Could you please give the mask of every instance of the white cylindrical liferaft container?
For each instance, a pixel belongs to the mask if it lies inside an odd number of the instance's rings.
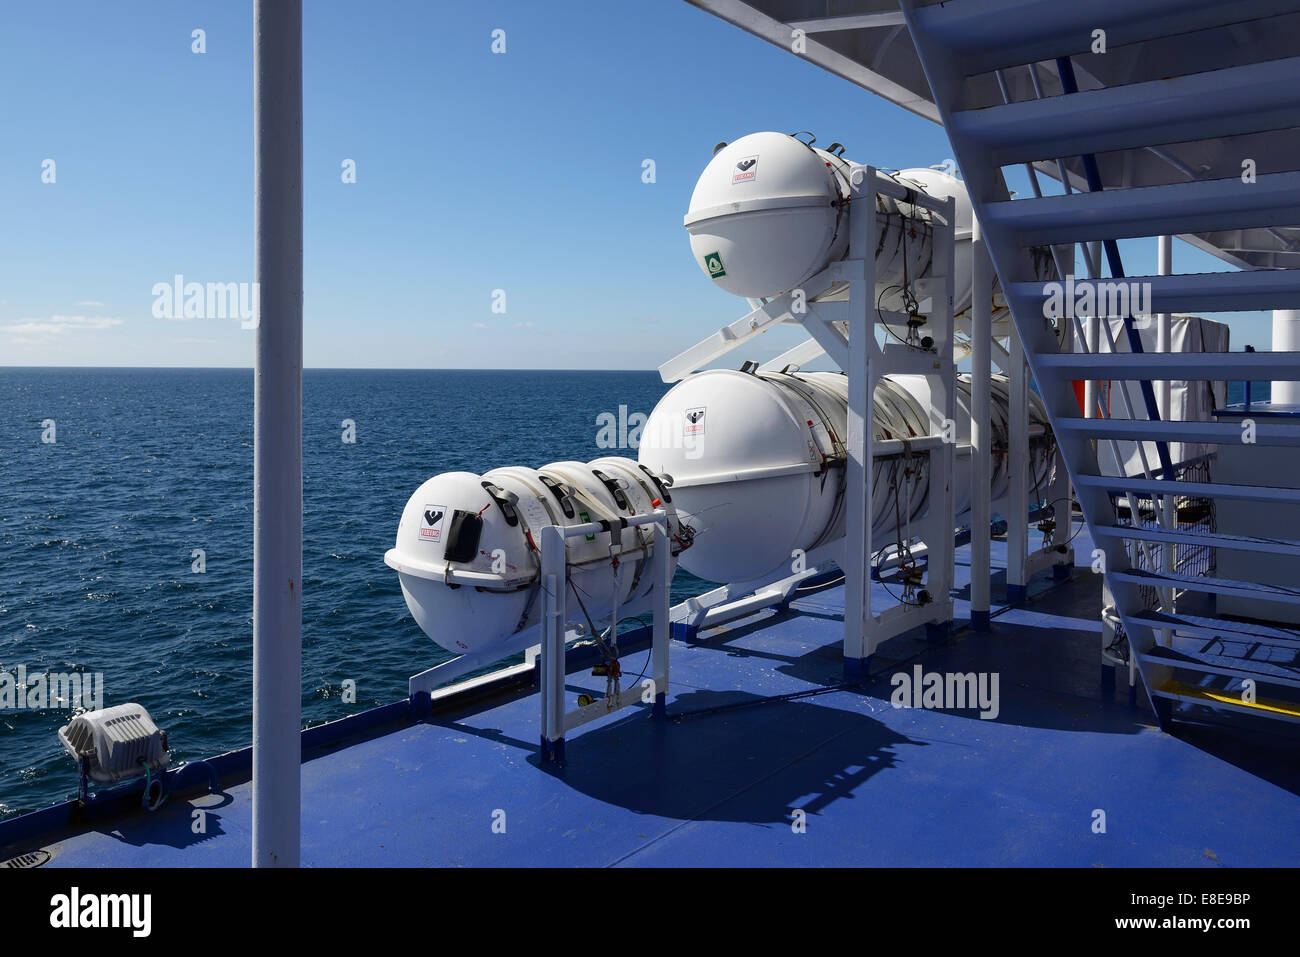
[[[607,457],[590,463],[560,462],[538,469],[506,466],[481,475],[467,472],[443,473],[424,482],[408,501],[400,521],[395,546],[385,554],[385,563],[398,571],[404,598],[418,626],[436,643],[455,654],[487,655],[511,636],[540,622],[540,532],[545,525],[576,526],[665,509],[674,554],[689,542],[672,503],[668,479],[623,458]],[[653,584],[653,525],[643,525],[566,538],[566,559],[570,588],[567,608],[572,622],[606,625],[614,609],[646,595]]]
[[[783,133],[759,132],[741,138],[717,151],[699,178],[684,219],[697,265],[721,288],[743,298],[768,298],[796,288],[847,253],[852,174],[856,164]],[[897,307],[886,288],[924,277],[930,269],[933,237],[929,211],[885,196],[877,196],[880,235],[876,252],[878,288],[882,290],[881,308]],[[954,190],[964,190],[959,180],[953,179]]]
[[[710,581],[747,583],[793,567],[797,551],[806,552],[844,536],[845,438],[847,434],[847,378],[841,373],[760,373],[714,370],[693,375],[670,390],[651,413],[642,431],[638,461],[653,472],[673,475],[672,492],[681,520],[694,530],[693,544],[679,561],[690,573]],[[930,474],[928,455],[921,451],[909,457],[880,457],[873,462],[872,529],[881,544],[908,535],[908,525],[928,509]],[[878,381],[873,401],[873,433],[876,440],[917,438],[931,434],[929,383],[923,376],[888,376]],[[1051,465],[1046,413],[1036,395],[1031,402],[1031,488],[1045,488]],[[970,508],[969,416],[959,414],[954,482],[958,517]],[[994,377],[992,392],[994,444],[1005,448],[1008,391],[1004,377]],[[1006,455],[998,456],[991,494],[995,501],[1007,495]],[[957,402],[968,414],[970,381],[967,375],[958,379]]]

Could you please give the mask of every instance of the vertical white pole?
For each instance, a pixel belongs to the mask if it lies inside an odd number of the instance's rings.
[[[936,290],[933,318],[941,363],[939,382],[944,400],[943,420],[956,423],[956,371],[953,356],[955,252],[955,199],[949,196],[943,215],[946,227],[938,232],[935,250],[936,262],[944,270],[943,299]],[[939,576],[933,577],[934,565],[927,571],[927,583],[931,588],[934,601],[942,604],[951,612],[951,592],[954,582],[955,547],[954,534],[956,526],[954,481],[956,445],[956,441],[945,443],[938,460],[943,464],[944,479],[940,513],[942,518],[931,553],[938,561]],[[951,613],[937,624],[946,632],[951,623]]]
[[[1172,236],[1164,235],[1158,238],[1158,275],[1165,276],[1172,274]],[[1158,316],[1157,335],[1157,352],[1164,353],[1171,350],[1171,314],[1161,312]],[[1162,419],[1169,419],[1171,411],[1171,383],[1168,379],[1155,382],[1157,406]]]
[[[564,638],[567,618],[566,605],[567,575],[564,534],[558,526],[549,525],[542,528],[542,571],[544,587],[547,591],[546,613],[543,624],[543,675],[542,688],[544,749],[551,750],[551,758],[563,760],[563,741],[564,686],[566,674]]]
[[[260,285],[256,337],[254,430],[254,514],[252,864],[259,867],[295,867],[300,864],[301,662],[302,522],[301,399],[303,260],[301,0],[254,0],[255,278]]]
[[[1172,383],[1168,380],[1160,380],[1154,383],[1158,411],[1162,419],[1169,420],[1172,416]],[[1172,238],[1169,234],[1158,237],[1158,274],[1162,276],[1172,275]],[[1164,353],[1172,349],[1172,333],[1171,314],[1160,313],[1157,322],[1157,352]],[[1168,529],[1176,528],[1176,498],[1170,494],[1161,497],[1162,526]],[[1167,542],[1161,550],[1161,567],[1166,572],[1173,572],[1175,568],[1177,544]],[[1174,589],[1162,589],[1164,611],[1174,613]],[[1161,644],[1168,645],[1172,643],[1172,632],[1163,629],[1159,634]],[[1167,480],[1177,478],[1171,474],[1162,477]]]
[[[975,630],[984,631],[989,629],[991,544],[990,539],[990,492],[992,481],[990,416],[991,358],[992,266],[977,218],[973,225],[972,242],[973,270],[971,382],[972,386],[971,435],[972,472],[971,547],[970,573],[971,623]]]
[[[870,613],[866,580],[870,543],[870,499],[869,478],[871,391],[868,340],[874,337],[874,324],[869,318],[869,308],[874,301],[875,237],[877,226],[875,214],[874,167],[864,167],[856,191],[854,208],[867,210],[874,214],[850,217],[850,255],[863,271],[849,280],[848,332],[849,336],[849,367],[847,371],[849,398],[847,431],[845,577],[845,627],[843,652],[846,671],[854,673],[862,666],[868,654],[864,639],[864,622]]]
[[[541,529],[541,550],[542,560],[540,572],[540,613],[540,643],[537,667],[540,673],[538,678],[540,719],[540,743],[542,760],[546,761],[549,756],[550,708],[551,670],[553,666],[551,651],[551,626],[554,611],[555,577],[547,562],[547,526]]]
[[[1272,317],[1272,351],[1300,352],[1300,310],[1274,310]],[[1284,404],[1295,405],[1300,403],[1300,382],[1282,381],[1274,381],[1271,385],[1270,402],[1275,405]]]
[[[1009,483],[1007,549],[1007,593],[1009,601],[1018,602],[1026,596],[1028,545],[1028,437],[1027,380],[1028,374],[1022,342],[1014,324],[1012,323],[1010,341],[1011,380],[1009,385],[1008,458]]]
[[[1098,379],[1086,379],[1085,383],[1084,418],[1094,418],[1099,417],[1099,406],[1100,400]],[[1100,319],[1096,317],[1086,317],[1082,319],[1087,337],[1085,349],[1088,353],[1097,354],[1100,350]]]
[[[669,622],[672,569],[671,543],[668,534],[666,513],[662,513],[661,519],[654,524],[654,560],[657,566],[657,585],[655,592],[653,615],[652,648],[655,699],[653,709],[654,716],[664,717],[666,713],[666,700],[668,691],[670,626]]]

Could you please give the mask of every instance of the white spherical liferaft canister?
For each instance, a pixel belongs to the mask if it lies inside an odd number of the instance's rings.
[[[847,253],[856,163],[781,132],[751,133],[718,150],[697,181],[684,221],[697,265],[719,288],[746,299],[767,298],[795,289]],[[883,291],[927,276],[934,251],[930,211],[879,193],[877,197],[878,243],[875,254],[878,288]],[[913,170],[891,176],[904,188],[956,196],[958,222],[965,218],[969,230],[970,204],[961,180],[933,170]],[[886,292],[880,304],[892,309],[896,304]],[[969,276],[965,277],[965,299],[969,302]]]
[[[451,653],[484,656],[515,634],[540,622],[540,534],[545,525],[572,526],[665,509],[674,552],[685,543],[666,477],[654,474],[627,458],[607,457],[588,463],[560,462],[537,469],[506,466],[481,475],[468,472],[443,473],[424,482],[409,499],[401,517],[394,547],[385,554],[385,563],[398,571],[403,595],[416,623],[427,636]],[[616,603],[621,608],[648,593],[653,584],[653,526],[643,525],[566,538],[566,562],[571,591],[582,598],[567,603],[571,621],[606,625]]]

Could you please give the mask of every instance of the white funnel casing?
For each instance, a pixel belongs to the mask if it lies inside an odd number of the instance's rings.
[[[674,501],[682,521],[694,530],[693,546],[679,558],[682,566],[698,577],[717,582],[750,582],[791,566],[796,549],[806,551],[843,537],[847,377],[840,373],[779,373],[712,370],[693,375],[672,388],[657,405],[643,428],[638,461],[653,472],[672,475]],[[925,514],[929,504],[930,474],[928,454],[918,451],[910,458],[876,458],[873,470],[873,539],[882,546],[895,540],[901,520],[904,540],[908,522]],[[932,434],[928,381],[923,376],[889,376],[879,380],[874,397],[874,438],[913,438]],[[958,414],[954,485],[958,518],[969,510],[971,501],[969,416],[970,378],[962,375],[957,384]],[[1052,462],[1047,416],[1040,398],[1031,395],[1031,487],[1046,487]],[[992,378],[991,413],[994,449],[1007,447],[1008,389],[1006,377]],[[1005,456],[995,456],[991,494],[995,511],[1009,490]]]
[[[540,620],[540,531],[546,525],[571,526],[665,509],[674,553],[685,540],[664,477],[650,473],[628,458],[605,457],[588,463],[558,462],[539,469],[508,467],[486,473],[452,472],[433,477],[419,487],[403,510],[395,546],[385,554],[385,563],[398,571],[405,601],[417,624],[433,641],[454,654],[481,655]],[[648,593],[652,584],[653,525],[566,539],[566,555],[571,591],[580,597],[566,605],[576,623],[607,623],[616,600],[620,608]]]

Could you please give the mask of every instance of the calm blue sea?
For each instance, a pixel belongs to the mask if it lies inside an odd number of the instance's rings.
[[[252,372],[247,370],[0,369],[0,670],[103,673],[105,707],[136,700],[167,730],[177,762],[245,746],[251,741]],[[304,376],[304,722],[316,724],[405,697],[407,677],[448,657],[422,634],[405,608],[396,574],[382,563],[407,497],[432,474],[621,454],[596,447],[598,414],[650,411],[667,388],[653,372],[308,370]],[[76,795],[75,768],[55,738],[71,711],[0,710],[0,818]],[[709,587],[679,571],[675,599]],[[343,680],[356,680],[356,704],[342,702]],[[355,445],[342,442],[344,419],[355,421]],[[205,551],[206,571],[192,571],[194,549]],[[54,420],[54,443],[42,442],[46,419]]]

